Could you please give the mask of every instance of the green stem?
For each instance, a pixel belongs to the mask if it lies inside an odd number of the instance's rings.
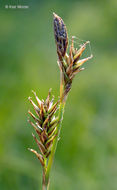
[[[49,190],[49,181],[46,181],[46,171],[44,167],[43,172],[43,179],[42,190]]]
[[[56,149],[58,141],[58,138],[60,133],[62,121],[64,112],[65,102],[64,98],[63,97],[64,89],[64,85],[62,72],[61,71],[61,76],[60,80],[61,78],[60,89],[60,104],[58,117],[58,121],[60,121],[57,127],[57,135],[55,139],[54,140],[50,156],[48,162],[47,169],[45,173],[45,183],[47,187],[49,183],[49,178],[50,172],[52,165],[54,157],[54,156]],[[43,189],[43,190],[47,190],[45,189],[50,190],[47,188]]]
[[[59,125],[57,127],[57,132],[58,134],[53,143],[53,144],[50,157],[48,163],[46,175],[46,180],[48,180],[50,171],[53,161],[54,156],[56,149],[58,141],[59,133],[60,135],[61,123],[64,111],[64,108],[65,104],[63,103],[61,104],[60,105],[59,114],[58,118],[60,121]]]

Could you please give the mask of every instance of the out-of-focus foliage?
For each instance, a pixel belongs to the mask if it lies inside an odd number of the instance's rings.
[[[49,88],[52,87],[55,97],[59,96],[59,70],[57,64],[57,58],[53,32],[53,19],[52,12],[55,12],[62,17],[66,24],[68,31],[70,40],[72,34],[83,40],[90,40],[94,58],[85,65],[86,69],[77,76],[73,82],[72,90],[69,95],[66,107],[60,141],[59,141],[52,172],[50,189],[53,190],[78,190],[117,190],[117,33],[117,0],[102,0],[88,1],[84,0],[74,1],[63,0],[51,1],[17,1],[17,3],[24,5],[29,5],[29,9],[4,9],[5,4],[16,4],[16,1],[10,0],[5,1],[1,0],[0,3],[0,94],[0,190],[27,190],[25,189],[34,190],[41,189],[41,167],[39,161],[26,149],[29,147],[37,148],[31,136],[33,130],[27,122],[27,111],[30,106],[27,97],[32,95],[31,90],[35,90],[41,99],[46,97]],[[77,47],[81,40],[75,39]],[[86,52],[90,55],[89,47]]]

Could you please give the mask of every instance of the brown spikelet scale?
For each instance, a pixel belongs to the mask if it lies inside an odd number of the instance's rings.
[[[51,147],[56,136],[56,126],[58,123],[58,118],[54,116],[58,108],[58,105],[59,101],[53,104],[53,97],[51,101],[50,97],[51,95],[51,91],[50,89],[47,97],[45,101],[44,100],[40,101],[35,92],[33,92],[37,102],[37,105],[34,103],[30,97],[28,98],[33,107],[35,111],[37,116],[36,116],[30,111],[28,111],[29,115],[32,117],[33,121],[30,121],[28,118],[29,123],[32,125],[38,136],[38,139],[33,133],[32,135],[38,147],[41,154],[40,154],[36,151],[32,149],[28,149],[32,152],[35,153],[35,154],[40,161],[43,167],[45,159],[49,158],[50,153],[51,151]]]
[[[44,161],[44,157],[36,151],[33,149],[28,148],[28,150],[32,152],[36,155],[40,162],[43,167],[45,166]]]

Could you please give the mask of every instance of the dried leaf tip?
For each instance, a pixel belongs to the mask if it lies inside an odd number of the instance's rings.
[[[54,32],[55,40],[57,47],[57,51],[59,58],[60,56],[64,57],[67,49],[68,43],[68,36],[66,27],[63,20],[62,19],[62,18],[57,15],[58,14],[53,13],[54,21]]]

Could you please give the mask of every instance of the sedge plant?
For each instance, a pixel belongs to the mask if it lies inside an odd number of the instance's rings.
[[[64,110],[64,109],[69,91],[71,90],[72,82],[76,74],[85,69],[82,66],[85,62],[92,58],[92,55],[86,58],[82,59],[80,59],[81,56],[83,52],[86,48],[86,45],[90,42],[88,41],[86,42],[80,46],[80,49],[76,49],[74,46],[73,36],[70,46],[69,51],[68,53],[68,36],[66,27],[61,17],[60,18],[57,14],[53,13],[54,35],[57,49],[58,61],[57,61],[60,71],[60,95],[57,101],[57,102],[54,103],[54,97],[51,98],[51,89],[49,90],[48,95],[45,101],[39,99],[35,92],[32,93],[35,95],[36,105],[30,96],[29,100],[33,107],[35,111],[36,117],[31,111],[27,111],[33,120],[28,119],[29,123],[31,124],[35,131],[37,135],[37,138],[33,133],[32,135],[37,144],[38,148],[39,148],[39,152],[33,149],[29,148],[29,150],[35,154],[39,160],[42,166],[43,172],[42,186],[42,190],[49,190],[49,186],[50,170],[51,170],[54,157],[59,137],[63,118]]]

